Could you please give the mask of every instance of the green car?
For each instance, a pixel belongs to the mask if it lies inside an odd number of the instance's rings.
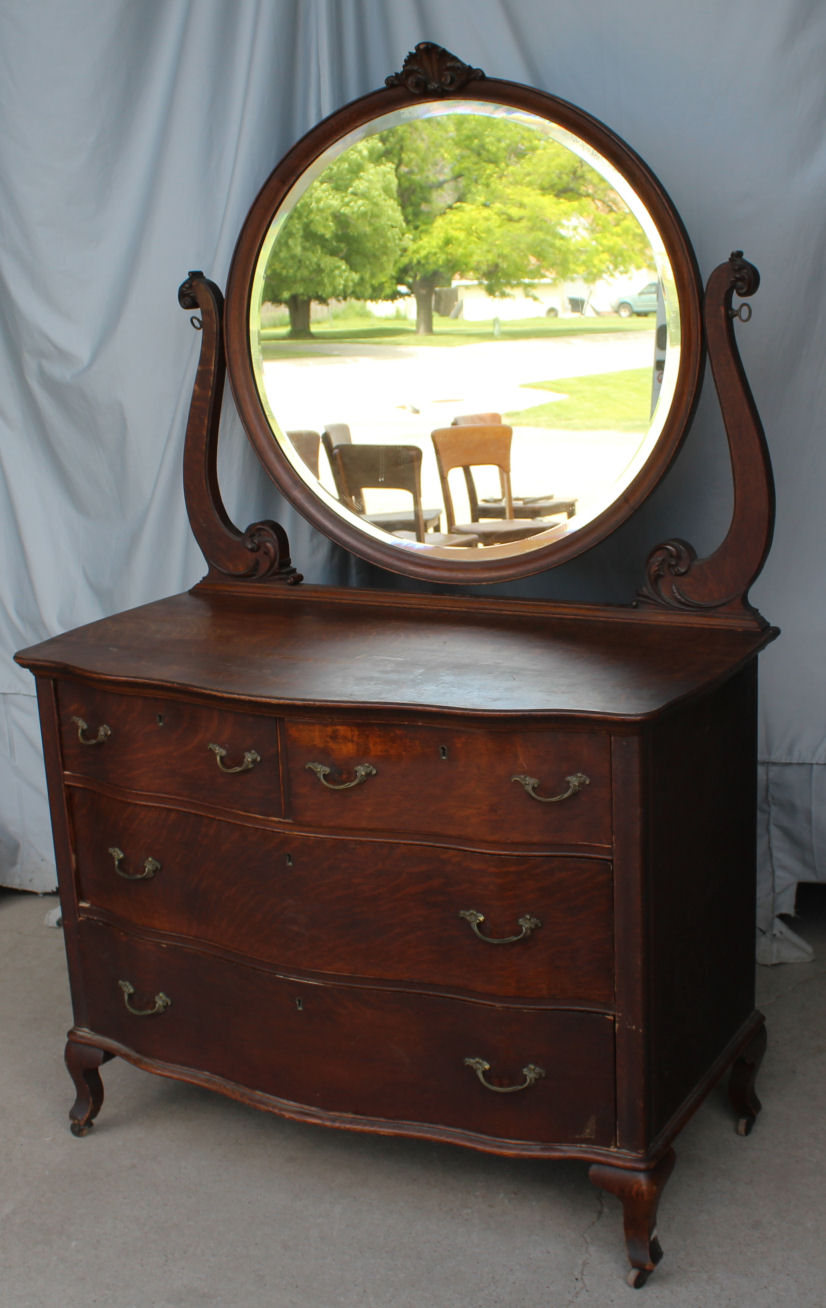
[[[654,281],[645,285],[639,292],[623,298],[616,303],[615,310],[620,317],[627,318],[633,315],[640,316],[656,313],[658,305],[658,282]]]

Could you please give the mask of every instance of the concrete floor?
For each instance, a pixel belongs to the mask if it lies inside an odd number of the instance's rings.
[[[76,1140],[66,1126],[72,1090],[61,1060],[70,1015],[61,932],[43,925],[54,898],[0,891],[2,1098],[8,1116],[0,1183],[0,1302],[4,1308],[195,1308],[541,1308],[628,1305],[636,1292],[627,1288],[619,1203],[590,1186],[583,1164],[513,1162],[446,1147],[323,1130],[280,1120],[210,1093],[146,1074],[117,1060],[103,1068],[107,1100],[93,1133]],[[817,949],[815,963],[758,970],[759,1001],[768,1018],[769,1050],[757,1085],[765,1108],[751,1137],[737,1138],[722,1092],[714,1092],[677,1142],[678,1164],[661,1201],[659,1227],[666,1258],[641,1294],[660,1308],[822,1308],[826,1303],[826,1225],[822,1184],[826,1150],[826,887],[805,887],[797,928]]]

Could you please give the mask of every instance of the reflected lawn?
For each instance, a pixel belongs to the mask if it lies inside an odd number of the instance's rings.
[[[543,382],[524,382],[523,386],[551,392],[560,397],[551,402],[504,414],[504,421],[512,425],[525,425],[563,430],[608,430],[643,433],[648,427],[650,417],[652,376],[649,368],[638,369],[559,379]]]

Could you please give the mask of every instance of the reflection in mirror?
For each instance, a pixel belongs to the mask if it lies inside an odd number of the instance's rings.
[[[275,439],[300,476],[337,512],[407,549],[446,551],[469,560],[524,551],[580,529],[607,509],[639,473],[656,445],[672,399],[679,365],[680,321],[673,273],[654,222],[621,174],[591,146],[553,123],[526,112],[480,102],[453,101],[412,106],[373,121],[336,143],[308,168],[280,206],[259,254],[250,309],[250,342],[257,387]]]

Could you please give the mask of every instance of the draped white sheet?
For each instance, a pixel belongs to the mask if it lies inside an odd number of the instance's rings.
[[[177,286],[192,267],[224,284],[236,235],[254,194],[282,153],[324,114],[381,83],[419,39],[435,40],[489,73],[541,86],[586,108],[629,141],[659,176],[685,220],[704,277],[737,246],[764,273],[752,323],[737,332],[771,446],[779,488],[775,549],[752,597],[784,634],[762,657],[760,915],[763,928],[792,908],[797,881],[826,879],[826,691],[824,687],[824,379],[820,346],[826,328],[824,190],[826,175],[826,8],[815,0],[698,0],[678,7],[655,0],[392,0],[0,0],[0,465],[2,653],[0,688],[0,884],[48,890],[55,882],[32,679],[11,661],[12,652],[51,633],[192,585],[204,569],[187,524],[180,485],[182,442],[198,341],[176,301]],[[723,430],[709,381],[689,441],[664,485],[614,539],[565,567],[500,592],[626,601],[634,593],[649,546],[666,536],[685,535],[704,553],[714,547],[727,527],[731,496]],[[309,580],[404,585],[343,555],[284,506],[255,463],[228,404],[221,460],[225,498],[240,526],[261,516],[282,517],[296,561]],[[783,952],[769,933],[765,954]]]

